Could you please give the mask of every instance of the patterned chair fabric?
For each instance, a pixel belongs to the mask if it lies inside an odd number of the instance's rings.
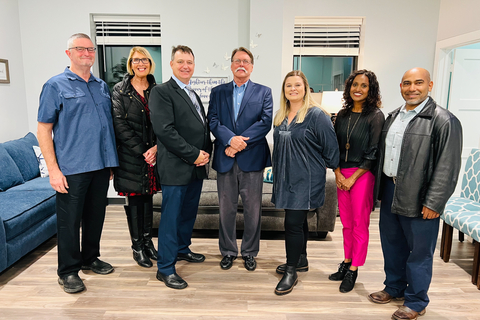
[[[465,171],[462,182],[462,189],[459,197],[451,197],[447,203],[444,212],[441,217],[447,224],[459,230],[463,233],[468,235],[480,242],[480,149],[472,149],[465,166]]]

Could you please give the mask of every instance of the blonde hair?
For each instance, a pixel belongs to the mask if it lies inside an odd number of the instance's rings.
[[[149,59],[150,63],[150,70],[149,74],[153,74],[155,70],[155,63],[148,50],[142,47],[136,46],[131,49],[127,60],[127,70],[130,75],[135,75],[131,66],[132,62],[132,56],[137,52],[143,55]]]
[[[285,85],[287,78],[294,76],[299,76],[303,80],[305,93],[303,101],[303,105],[297,113],[296,123],[302,123],[304,120],[307,113],[310,108],[317,107],[319,108],[329,116],[330,116],[312,97],[310,93],[308,81],[306,77],[302,71],[298,70],[295,70],[288,73],[285,77],[282,86],[280,102],[280,108],[277,112],[274,119],[274,126],[279,126],[284,120],[288,115],[290,111],[290,103],[287,99],[285,95]]]

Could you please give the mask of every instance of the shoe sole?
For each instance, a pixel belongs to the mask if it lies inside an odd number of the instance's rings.
[[[111,269],[109,269],[104,271],[96,269],[92,269],[92,268],[87,266],[83,266],[82,265],[81,270],[90,270],[94,272],[95,273],[104,275],[112,273],[114,270],[113,266]]]
[[[285,295],[291,292],[296,285],[297,285],[298,281],[298,279],[296,279],[296,280],[292,287],[288,290],[283,291],[279,291],[275,289],[275,291],[274,291],[276,295]]]
[[[296,272],[307,272],[309,269],[309,267],[308,266],[304,267],[296,268]],[[276,272],[278,274],[282,274],[282,275],[286,272],[282,270],[279,270],[277,267]]]
[[[205,261],[205,259],[201,260],[202,261],[192,260],[184,258],[177,257],[177,261],[186,261],[190,263],[200,263]]]
[[[162,282],[168,287],[174,289],[179,289],[177,290],[184,289],[188,286],[188,283],[185,282],[185,285],[179,286],[178,287],[167,284],[163,279],[157,277],[157,281],[158,280]]]
[[[391,299],[387,300],[377,300],[372,297],[370,296],[372,295],[368,295],[367,298],[372,302],[378,304],[386,304],[392,301],[401,301],[405,299],[403,298],[397,298],[395,297]]]
[[[418,316],[422,316],[425,315],[426,311],[426,309],[422,310],[422,311],[418,313]],[[402,320],[402,319],[397,317],[393,314],[391,318],[391,319],[396,320]],[[416,317],[410,320],[415,320],[419,318],[417,317]]]
[[[59,277],[58,282],[61,286],[62,286],[64,291],[67,293],[77,293],[85,290],[86,289],[84,285],[76,288],[65,288],[63,281]]]

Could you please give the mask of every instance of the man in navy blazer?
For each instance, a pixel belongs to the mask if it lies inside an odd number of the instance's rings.
[[[208,119],[211,131],[216,139],[214,145],[213,169],[217,170],[217,184],[219,200],[220,219],[219,232],[219,247],[223,258],[220,264],[221,268],[225,270],[230,269],[238,254],[236,239],[236,218],[239,194],[242,200],[244,219],[245,224],[241,248],[241,252],[245,268],[250,271],[256,270],[256,263],[255,259],[259,250],[263,177],[263,171],[266,166],[271,166],[271,157],[267,141],[265,137],[271,128],[273,103],[271,89],[265,86],[249,81],[255,59],[248,49],[241,47],[232,51],[231,60],[231,68],[234,78],[232,82],[218,86],[212,89],[208,112]]]

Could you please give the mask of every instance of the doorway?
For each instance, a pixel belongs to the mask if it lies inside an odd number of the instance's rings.
[[[462,125],[463,133],[462,167],[456,189],[453,195],[459,197],[461,186],[461,182],[466,160],[472,149],[480,147],[480,130],[478,130],[480,114],[480,31],[437,42],[434,76],[434,88],[432,95],[439,104],[453,113],[460,121]]]

